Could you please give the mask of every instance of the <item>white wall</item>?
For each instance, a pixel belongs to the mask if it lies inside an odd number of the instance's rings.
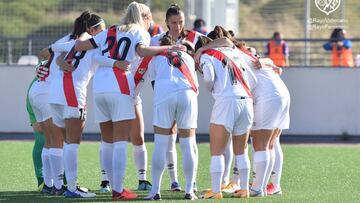
[[[289,68],[284,71],[282,78],[287,85],[292,97],[291,112],[291,128],[283,133],[287,134],[318,135],[338,135],[345,132],[352,135],[360,135],[360,110],[359,106],[360,102],[360,69],[312,68]],[[25,98],[28,85],[34,76],[34,68],[25,66],[0,66],[0,93],[1,97],[0,102],[0,132],[31,132],[27,116],[25,105]],[[203,87],[202,83],[200,83],[198,133],[208,133],[208,126],[213,100],[211,96]],[[143,103],[143,109],[145,117],[145,132],[152,133],[152,90],[150,85],[146,85],[142,93]],[[99,132],[98,126],[94,122],[92,97],[91,90],[88,99],[88,117],[85,132]]]

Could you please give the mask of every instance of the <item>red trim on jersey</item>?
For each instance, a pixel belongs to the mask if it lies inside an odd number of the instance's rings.
[[[254,60],[256,60],[252,62],[256,62],[258,59],[254,56],[247,50],[245,49],[241,49],[239,48],[237,49],[244,53],[250,57]]]
[[[194,40],[196,35],[196,32],[194,31],[189,31],[187,36],[184,38],[194,44]]]
[[[214,57],[220,61],[222,62],[223,61],[226,59],[228,60],[226,61],[231,61],[232,64],[234,68],[234,72],[235,76],[237,79],[241,84],[247,93],[250,98],[252,95],[250,89],[247,84],[244,78],[243,77],[242,73],[238,67],[234,62],[233,60],[228,57],[223,53],[220,51],[212,49],[205,51],[204,53]]]
[[[130,90],[127,79],[125,71],[115,67],[113,67],[113,71],[117,80],[120,90],[122,94],[130,95]]]
[[[146,72],[148,68],[148,65],[152,58],[151,56],[147,56],[143,58],[142,61],[138,67],[134,76],[135,86],[137,86],[143,78],[143,77]]]
[[[120,90],[122,94],[130,95],[130,89],[128,83],[128,82],[125,71],[123,70],[121,70],[115,67],[113,67],[113,71],[117,80]],[[114,38],[114,42],[113,45],[110,50],[109,48],[109,53],[111,58],[114,59],[120,58],[120,56],[114,56],[116,51],[117,44],[116,37],[116,31],[117,27],[115,26],[113,26],[108,29],[107,37],[112,37]],[[108,41],[108,46],[110,46],[111,41]]]
[[[189,70],[189,69],[184,61],[183,62],[181,58],[180,61],[181,59],[181,64],[179,68],[178,66],[179,71],[181,72],[188,81],[189,82],[192,89],[193,89],[196,94],[198,90],[197,88],[194,80]],[[165,51],[158,55],[166,56],[165,57],[169,58],[169,54],[168,54],[169,52],[167,51]]]
[[[78,104],[75,91],[74,85],[73,83],[72,72],[64,72],[63,77],[63,85],[64,93],[67,103],[68,106],[77,107],[78,107]],[[68,53],[65,59],[69,63],[71,63],[71,59],[73,59],[76,53],[75,49],[75,45]]]

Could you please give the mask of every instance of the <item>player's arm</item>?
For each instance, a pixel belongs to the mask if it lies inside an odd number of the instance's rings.
[[[234,46],[233,42],[229,39],[225,37],[223,38],[216,39],[212,41],[204,46],[203,46],[196,51],[193,57],[196,64],[200,62],[200,57],[203,52],[209,49],[220,47],[232,47]]]
[[[214,85],[215,79],[215,71],[213,65],[209,59],[204,57],[202,57],[200,63],[200,68],[199,68],[202,73],[203,73],[203,77],[206,88],[210,91],[212,91]]]
[[[51,53],[49,49],[50,48],[43,48],[38,54],[38,59],[39,57],[40,61],[48,59],[50,57]]]
[[[109,58],[109,57],[98,54],[95,54],[93,57],[93,59],[95,62],[103,67],[108,67],[110,68],[115,67],[125,71],[129,70],[130,66],[130,63],[126,61],[120,61],[113,59]]]
[[[186,47],[182,45],[163,46],[152,46],[148,47],[144,45],[140,44],[139,43],[136,47],[136,51],[139,56],[141,57],[150,56],[154,56],[163,52],[164,51],[168,50],[175,51],[186,51]]]

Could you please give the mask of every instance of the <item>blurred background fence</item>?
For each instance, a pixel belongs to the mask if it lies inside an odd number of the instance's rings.
[[[257,48],[259,53],[263,53],[266,44],[274,31],[281,31],[289,45],[290,53],[290,66],[330,66],[330,53],[325,51],[322,46],[328,39],[333,28],[342,27],[346,29],[349,37],[353,43],[353,51],[354,57],[360,53],[360,24],[358,24],[360,4],[357,0],[342,0],[338,10],[328,15],[320,12],[315,5],[315,0],[256,0],[223,0],[227,6],[237,5],[237,29],[233,27],[226,28],[238,30],[237,37],[245,41],[251,46]],[[36,0],[0,0],[0,64],[17,64],[21,56],[30,55],[35,55],[41,48],[45,47],[67,33],[71,32],[74,19],[84,10],[89,10],[97,13],[105,19],[107,25],[117,24],[124,10],[132,0]],[[208,7],[209,16],[206,21],[210,30],[219,16],[214,14],[220,1],[212,0],[139,0],[137,1],[149,5],[152,11],[154,20],[165,28],[165,11],[171,3],[177,3],[185,12],[187,21],[185,26],[191,29],[193,20],[199,16],[199,11]],[[324,0],[316,0],[320,3],[327,2]]]

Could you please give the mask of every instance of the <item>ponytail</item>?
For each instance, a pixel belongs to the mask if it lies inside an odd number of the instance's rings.
[[[81,34],[87,31],[88,27],[88,22],[91,17],[91,13],[88,11],[84,11],[74,22],[72,34],[72,37],[76,39],[80,37]]]
[[[139,3],[135,2],[130,3],[126,11],[125,16],[121,19],[120,24],[120,30],[125,32],[128,31],[141,28],[145,30],[145,24],[143,20],[143,18],[144,18],[151,15],[150,9],[145,4]]]

